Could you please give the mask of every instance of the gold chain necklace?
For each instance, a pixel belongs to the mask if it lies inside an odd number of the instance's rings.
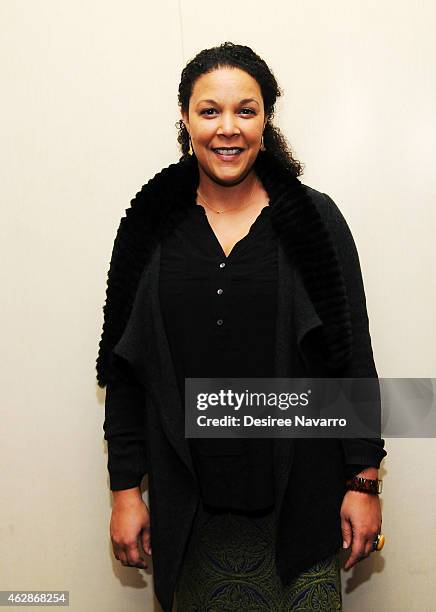
[[[253,203],[251,202],[245,206],[241,206],[228,209],[227,209],[223,211],[218,211],[211,207],[206,201],[204,197],[198,189],[198,194],[203,201],[207,208],[218,214],[220,214],[233,210],[241,210],[248,207]],[[251,197],[254,190],[254,187],[256,183],[256,180],[253,180],[253,184],[248,198],[246,199],[249,201]]]

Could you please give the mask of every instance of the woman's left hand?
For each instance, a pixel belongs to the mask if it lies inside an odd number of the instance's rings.
[[[363,492],[348,490],[344,496],[340,512],[342,532],[344,544],[344,548],[349,548],[351,544],[351,554],[343,568],[348,569],[364,558],[368,557],[373,550],[373,544],[381,530],[382,517],[380,503],[378,495]]]

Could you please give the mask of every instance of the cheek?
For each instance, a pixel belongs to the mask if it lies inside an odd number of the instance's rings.
[[[205,124],[199,129],[195,133],[195,137],[198,142],[206,145],[211,142],[215,135],[215,131],[212,125]]]
[[[246,137],[249,142],[257,144],[261,140],[262,134],[262,127],[261,125],[257,126],[253,125],[253,126],[250,130],[246,132]]]

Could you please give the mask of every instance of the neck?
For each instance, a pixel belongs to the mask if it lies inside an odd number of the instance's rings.
[[[248,199],[255,193],[257,183],[259,182],[253,169],[250,169],[248,173],[244,175],[235,183],[230,183],[220,182],[214,177],[210,176],[199,166],[199,180],[198,191],[204,198],[210,206],[223,210],[237,207],[244,203],[248,203]],[[201,196],[199,198],[201,202]]]

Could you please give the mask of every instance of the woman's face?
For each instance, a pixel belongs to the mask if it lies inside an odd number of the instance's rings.
[[[192,146],[199,164],[199,169],[204,171],[213,181],[227,185],[237,184],[247,176],[259,152],[265,122],[264,106],[260,88],[256,80],[239,68],[226,68],[215,70],[198,78],[194,85],[189,104],[188,114],[182,112],[182,118],[191,136]],[[242,148],[237,154],[223,154],[215,150],[222,147],[227,148]]]

